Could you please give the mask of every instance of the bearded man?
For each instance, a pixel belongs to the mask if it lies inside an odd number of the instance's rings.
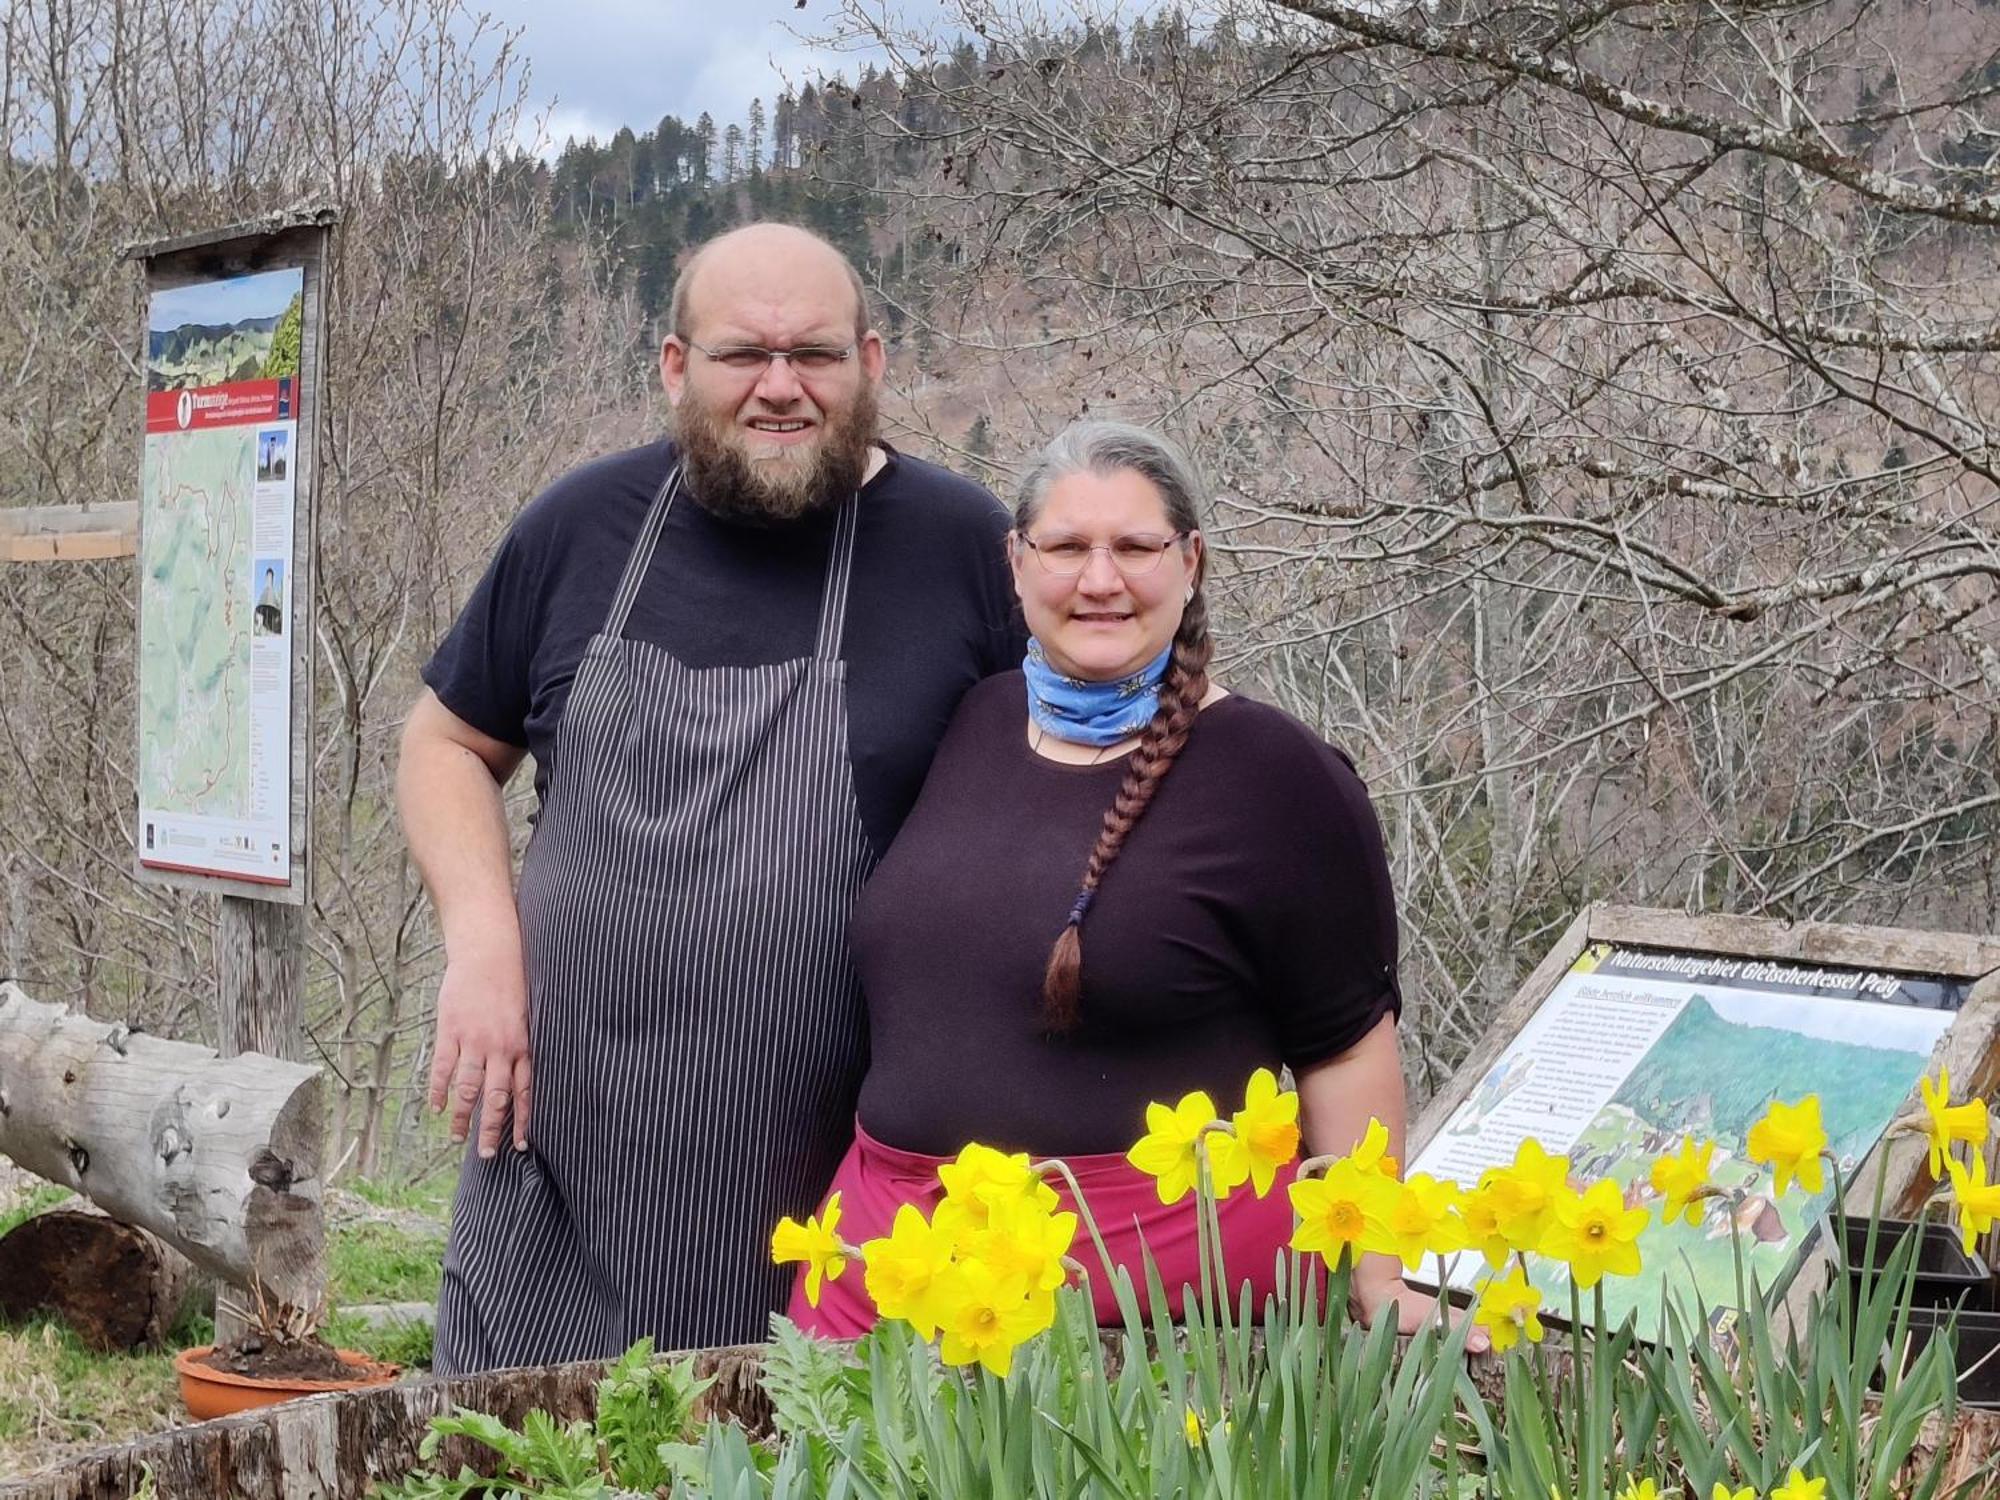
[[[956,701],[980,677],[1017,665],[1024,647],[1004,563],[1005,512],[984,489],[893,450],[877,436],[877,393],[886,359],[853,267],[827,243],[795,227],[760,223],[710,241],[682,267],[659,362],[676,436],[571,471],[524,508],[434,659],[404,734],[397,794],[411,849],[437,907],[446,947],[430,1093],[467,1147],[445,1260],[434,1364],[447,1373],[607,1356],[648,1335],[665,1349],[759,1340],[790,1278],[769,1259],[777,1219],[811,1212],[849,1140],[866,1032],[845,941],[851,899],[909,810]],[[530,753],[540,813],[514,886],[501,790]]]

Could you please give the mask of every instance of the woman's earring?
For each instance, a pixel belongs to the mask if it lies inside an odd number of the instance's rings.
[[[1193,586],[1189,585],[1184,594],[1184,603],[1191,603],[1195,593]]]

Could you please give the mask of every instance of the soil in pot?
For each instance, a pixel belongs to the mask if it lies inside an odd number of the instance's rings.
[[[266,1336],[251,1332],[230,1343],[213,1347],[200,1361],[209,1368],[251,1378],[282,1380],[345,1380],[352,1377],[352,1369],[332,1347],[316,1339],[289,1340]]]
[[[206,1346],[182,1351],[174,1361],[183,1401],[196,1419],[204,1420],[309,1395],[391,1383],[402,1373],[399,1366],[377,1362],[357,1351],[337,1350],[315,1340],[276,1340],[253,1334],[219,1350]]]
[[[1873,1267],[1885,1266],[1904,1237],[1914,1232],[1919,1235],[1911,1292],[1912,1308],[1962,1308],[1983,1313],[1993,1310],[1992,1278],[1987,1267],[1977,1256],[1965,1254],[1957,1231],[1949,1225],[1885,1218],[1876,1224]],[[1845,1221],[1842,1263],[1846,1273],[1851,1305],[1858,1305],[1865,1280],[1872,1282],[1874,1273],[1867,1271],[1869,1220],[1852,1218]]]

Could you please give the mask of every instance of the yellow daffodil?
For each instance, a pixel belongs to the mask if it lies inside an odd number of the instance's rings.
[[[889,1236],[868,1240],[860,1247],[865,1267],[864,1281],[869,1295],[881,1316],[908,1322],[925,1341],[936,1337],[937,1320],[930,1301],[938,1276],[951,1261],[953,1248],[950,1237],[934,1228],[913,1204],[899,1206]]]
[[[1458,1190],[1455,1185],[1418,1172],[1393,1188],[1384,1217],[1392,1252],[1398,1256],[1409,1270],[1419,1267],[1428,1253],[1447,1254],[1466,1248],[1467,1240],[1465,1226],[1457,1211]]]
[[[1287,1190],[1299,1221],[1289,1242],[1295,1251],[1320,1253],[1330,1265],[1338,1265],[1343,1252],[1351,1250],[1354,1260],[1367,1251],[1389,1251],[1390,1239],[1386,1218],[1399,1184],[1375,1171],[1357,1166],[1351,1158],[1337,1159],[1323,1176],[1294,1181]]]
[[[1677,1156],[1660,1156],[1651,1166],[1649,1183],[1665,1199],[1660,1213],[1662,1223],[1671,1223],[1683,1216],[1688,1224],[1698,1224],[1701,1218],[1701,1204],[1695,1196],[1710,1185],[1711,1162],[1717,1146],[1712,1140],[1698,1143],[1690,1136],[1684,1136]]]
[[[1754,1488],[1748,1485],[1732,1490],[1725,1481],[1716,1481],[1712,1487],[1711,1500],[1757,1500]]]
[[[1209,1435],[1215,1428],[1203,1420],[1193,1407],[1185,1408],[1184,1427],[1188,1443],[1191,1448],[1198,1448],[1204,1445]],[[1227,1437],[1233,1426],[1226,1417],[1218,1426],[1222,1434]]]
[[[1823,1500],[1827,1484],[1826,1478],[1807,1480],[1800,1469],[1793,1467],[1785,1484],[1770,1492],[1769,1500]]]
[[[1296,1157],[1301,1137],[1298,1122],[1299,1099],[1295,1092],[1279,1090],[1275,1075],[1267,1068],[1258,1068],[1249,1079],[1244,1107],[1231,1115],[1231,1132],[1212,1135],[1207,1143],[1218,1197],[1248,1180],[1256,1197],[1262,1198],[1269,1194],[1277,1171]]]
[[[1147,1106],[1147,1133],[1126,1153],[1129,1163],[1154,1178],[1160,1203],[1172,1204],[1194,1189],[1198,1176],[1197,1143],[1205,1129],[1218,1121],[1215,1107],[1206,1091],[1189,1092],[1172,1108],[1156,1102]],[[1227,1191],[1217,1185],[1218,1198]]]
[[[1544,1330],[1538,1315],[1542,1300],[1540,1292],[1529,1283],[1523,1270],[1517,1265],[1506,1275],[1487,1278],[1479,1287],[1473,1322],[1489,1331],[1494,1351],[1502,1353],[1520,1342],[1540,1343]]]
[[[1635,1241],[1651,1217],[1646,1208],[1626,1208],[1619,1186],[1609,1179],[1598,1181],[1582,1194],[1564,1194],[1553,1206],[1552,1217],[1539,1248],[1541,1255],[1567,1263],[1577,1287],[1588,1290],[1606,1274],[1632,1276],[1641,1270],[1641,1257]]]
[[[1620,1491],[1617,1500],[1659,1500],[1655,1481],[1649,1477],[1641,1480],[1628,1478],[1625,1488]]]
[[[1494,1168],[1481,1176],[1479,1186],[1470,1192],[1462,1194],[1459,1206],[1466,1237],[1466,1246],[1481,1253],[1490,1269],[1496,1272],[1504,1269],[1512,1249],[1500,1228],[1497,1204],[1488,1187]]]
[[[1038,1204],[1018,1200],[993,1207],[987,1227],[972,1240],[970,1252],[1003,1278],[1015,1278],[1032,1290],[1051,1292],[1063,1285],[1068,1276],[1063,1261],[1075,1238],[1079,1221],[1075,1212],[1049,1213]]]
[[[1378,1119],[1371,1116],[1361,1141],[1347,1154],[1347,1158],[1358,1168],[1392,1178],[1399,1177],[1400,1168],[1396,1158],[1387,1154],[1390,1137],[1386,1126]]]
[[[1828,1138],[1822,1124],[1820,1098],[1811,1093],[1792,1106],[1774,1099],[1765,1115],[1749,1128],[1746,1151],[1752,1161],[1772,1167],[1775,1194],[1783,1195],[1793,1177],[1808,1193],[1820,1193],[1825,1185],[1821,1153],[1827,1148]]]
[[[1941,1065],[1936,1085],[1928,1078],[1921,1080],[1920,1087],[1927,1117],[1926,1135],[1929,1147],[1929,1172],[1934,1181],[1944,1178],[1944,1161],[1953,1142],[1962,1142],[1983,1152],[1989,1133],[1988,1107],[1984,1099],[1976,1098],[1962,1105],[1949,1105],[1949,1070]]]
[[[1568,1159],[1561,1156],[1550,1156],[1533,1137],[1521,1141],[1511,1165],[1491,1171],[1485,1187],[1491,1196],[1499,1230],[1514,1250],[1531,1253],[1537,1249],[1555,1200],[1567,1190]]]
[[[1059,1196],[1036,1172],[1025,1152],[1009,1154],[975,1143],[965,1146],[954,1161],[940,1166],[937,1173],[946,1195],[933,1221],[959,1235],[984,1230],[993,1206],[1023,1199],[1053,1210]]]
[[[1970,1256],[1977,1237],[1991,1229],[1996,1216],[2000,1216],[2000,1185],[1989,1182],[1983,1150],[1975,1149],[1971,1171],[1955,1158],[1947,1158],[1946,1163],[1951,1178],[1953,1204],[1958,1215],[1963,1249]]]
[[[953,1263],[940,1274],[932,1296],[941,1336],[939,1354],[944,1364],[960,1366],[978,1362],[1002,1379],[1008,1375],[1014,1350],[1049,1326],[1053,1320],[1053,1294],[1028,1290],[1013,1279],[1000,1277],[979,1260],[964,1260]]]
[[[827,1280],[838,1280],[846,1267],[846,1256],[836,1232],[840,1214],[840,1192],[830,1194],[821,1216],[809,1216],[803,1225],[788,1216],[782,1218],[773,1232],[771,1243],[772,1259],[777,1264],[801,1262],[806,1266],[806,1294],[809,1305],[817,1306],[823,1277]]]

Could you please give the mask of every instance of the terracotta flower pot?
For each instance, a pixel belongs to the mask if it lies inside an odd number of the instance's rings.
[[[315,1380],[245,1376],[214,1368],[203,1362],[214,1345],[185,1349],[173,1361],[182,1398],[191,1415],[201,1421],[314,1394],[357,1389],[391,1383],[401,1374],[401,1366],[375,1361],[355,1350],[335,1350],[337,1357],[355,1371],[351,1379]]]

